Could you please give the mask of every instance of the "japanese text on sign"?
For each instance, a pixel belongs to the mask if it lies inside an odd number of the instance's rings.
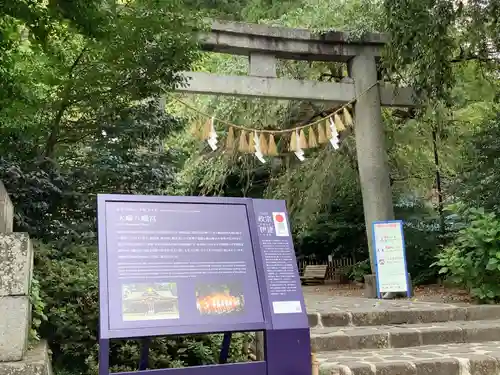
[[[404,246],[404,242],[402,226],[402,222],[379,222],[373,224],[373,231],[374,247],[376,258],[376,265],[378,284],[379,293],[407,291],[408,287],[407,273]]]

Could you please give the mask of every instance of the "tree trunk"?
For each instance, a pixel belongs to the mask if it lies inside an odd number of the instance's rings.
[[[438,138],[437,129],[433,128],[432,134],[433,142],[433,147],[434,159],[436,170],[436,188],[438,195],[438,211],[440,222],[440,230],[441,234],[445,234],[445,220],[443,206],[443,199],[441,181],[440,168],[439,159],[439,155],[437,143]]]
[[[51,127],[50,133],[45,146],[44,155],[48,158],[53,158],[55,153],[55,149],[57,144],[60,133],[61,127],[61,122],[64,114],[70,103],[69,97],[70,89],[72,85],[72,81],[74,74],[76,68],[82,59],[87,49],[87,45],[85,45],[80,52],[69,69],[68,74],[68,78],[66,84],[62,93],[62,100],[61,105],[55,117]]]

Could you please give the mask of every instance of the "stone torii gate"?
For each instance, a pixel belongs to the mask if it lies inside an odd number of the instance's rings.
[[[345,104],[357,98],[354,106],[356,147],[367,235],[370,252],[372,252],[372,222],[394,219],[394,213],[389,175],[389,169],[381,111],[381,106],[402,107],[414,107],[413,92],[409,87],[396,89],[392,86],[377,83],[377,63],[380,59],[382,49],[388,38],[382,34],[368,34],[358,41],[349,40],[347,33],[337,32],[329,32],[322,35],[316,35],[307,30],[267,26],[263,25],[217,21],[212,24],[212,30],[202,38],[201,48],[206,51],[248,56],[249,60],[248,76],[223,76],[202,72],[184,72],[189,84],[176,91],[192,93],[297,100],[323,101],[332,103]],[[276,59],[336,62],[347,63],[349,75],[337,83],[276,78]]]

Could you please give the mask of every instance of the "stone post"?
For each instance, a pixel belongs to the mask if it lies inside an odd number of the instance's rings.
[[[51,372],[46,342],[43,342],[28,351],[28,340],[31,321],[30,289],[33,265],[33,249],[28,233],[12,233],[13,213],[12,204],[4,187],[0,181],[0,374],[7,374],[26,375],[30,374],[47,375]]]
[[[269,54],[249,53],[249,76],[265,77],[269,77],[276,78],[277,76],[276,70],[277,60],[274,55]]]
[[[13,216],[14,212],[13,210],[13,206],[5,188],[2,182],[0,180],[0,233],[9,233],[13,231]]]
[[[377,84],[377,71],[374,56],[360,55],[353,58],[350,62],[349,69],[354,80],[356,100],[354,112],[355,116],[355,134],[358,165],[363,202],[366,230],[370,255],[370,259],[372,274],[375,270],[372,243],[372,225],[373,221],[394,220],[394,213],[389,174],[390,172],[385,142],[385,137],[381,111],[381,106],[379,88]],[[375,285],[373,276],[373,280],[366,280],[365,285]],[[370,295],[367,297],[376,297]]]

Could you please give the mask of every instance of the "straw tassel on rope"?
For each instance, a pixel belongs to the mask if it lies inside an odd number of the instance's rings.
[[[191,127],[190,130],[190,134],[196,138],[202,138],[202,134],[200,123],[198,120],[193,122]]]
[[[297,151],[297,138],[296,131],[292,131],[291,134],[289,149],[289,151]]]
[[[225,144],[226,150],[232,150],[237,149],[243,153],[258,153],[261,157],[264,155],[275,156],[279,155],[278,148],[275,139],[276,134],[279,134],[280,138],[286,140],[289,134],[289,151],[302,154],[296,156],[303,161],[304,149],[312,149],[329,142],[333,145],[336,150],[339,146],[339,133],[354,125],[353,115],[351,113],[351,107],[347,106],[343,106],[323,119],[312,123],[286,130],[260,130],[243,127],[219,120],[220,123],[225,125],[227,130]],[[193,122],[189,131],[194,136],[202,140],[207,141],[213,150],[217,150],[217,134],[214,125],[215,116],[203,122],[198,120]],[[236,136],[240,137],[236,141]]]
[[[334,115],[334,120],[335,126],[338,132],[341,132],[345,130],[346,129],[345,126],[342,121],[341,117],[337,114]]]
[[[275,141],[274,136],[279,134],[284,143],[290,134],[288,149],[295,153],[299,160],[304,160],[304,154],[303,149],[312,148],[330,142],[336,150],[339,146],[339,132],[345,131],[347,127],[354,127],[352,101],[345,105],[340,107],[323,119],[318,121],[291,129],[270,131],[244,127],[211,117],[179,99],[175,97],[173,98],[202,117],[209,117],[206,122],[196,120],[189,131],[192,135],[208,142],[213,151],[217,149],[218,137],[214,124],[216,120],[220,128],[223,124],[227,129],[226,149],[235,149],[235,131],[239,132],[238,150],[245,153],[254,153],[266,154],[274,156],[279,155],[278,148]],[[359,98],[380,82],[376,82],[357,97]]]
[[[304,129],[301,129],[299,135],[299,148],[302,149],[307,149],[308,147],[308,142],[305,134]]]
[[[354,122],[352,117],[350,113],[348,108],[346,107],[344,107],[343,110],[343,115],[346,126],[350,127],[352,126]]]
[[[248,139],[248,147],[247,151],[248,153],[252,153],[255,152],[254,139],[254,134],[252,133],[250,133]]]
[[[233,150],[234,148],[235,137],[234,134],[234,130],[232,126],[230,126],[228,130],[228,134],[226,140],[226,149],[229,150]]]
[[[318,143],[316,137],[314,127],[311,126],[309,129],[309,134],[308,132],[309,137],[308,146],[310,148],[314,148],[318,147]]]
[[[248,151],[249,148],[248,145],[246,131],[242,130],[240,134],[238,150],[243,153],[249,152]]]
[[[319,144],[324,144],[328,142],[328,140],[325,133],[324,122],[322,121],[317,125],[318,135],[318,140]]]
[[[269,141],[267,149],[268,151],[268,155],[273,156],[277,156],[278,154],[277,146],[275,142],[274,135],[271,133],[269,136]]]
[[[210,138],[212,127],[212,121],[211,119],[207,119],[203,127],[202,134],[202,140],[206,140]]]
[[[259,140],[260,150],[263,155],[265,155],[269,154],[268,145],[264,133],[260,133],[259,138]]]
[[[295,145],[296,150],[294,152],[295,155],[301,162],[305,160],[303,148],[302,150],[300,143],[301,138],[299,134],[299,130],[295,128],[294,132],[295,136],[296,146]]]
[[[329,140],[332,136],[332,131],[330,127],[331,117],[329,117],[325,119],[325,124],[324,124],[326,131],[326,138]]]

